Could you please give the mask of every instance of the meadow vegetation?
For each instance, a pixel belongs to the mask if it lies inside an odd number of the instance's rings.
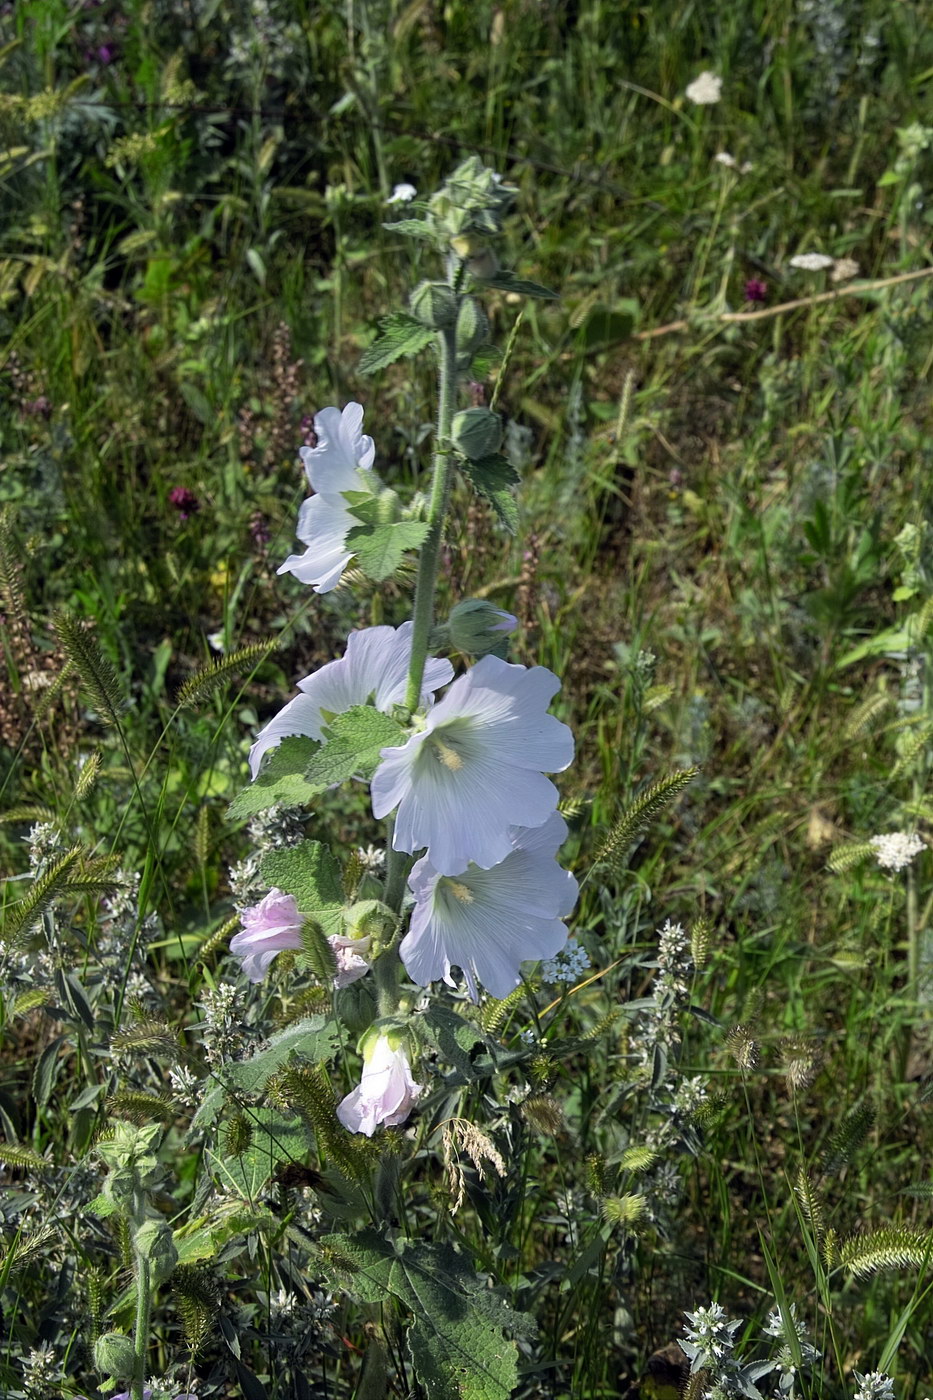
[[[933,938],[930,923],[933,608],[931,255],[933,14],[925,0],[735,0],[735,4],[416,0],[18,0],[0,11],[0,613],[0,863],[4,877],[0,962],[0,1394],[22,1400],[141,1392],[119,1343],[141,1335],[155,1396],[468,1400],[798,1396],[921,1399],[933,1388]],[[520,485],[499,509],[458,475],[440,557],[436,613],[478,596],[518,617],[509,658],[560,677],[553,713],[574,730],[577,758],[557,779],[579,894],[569,945],[501,1001],[447,988],[420,1063],[431,1092],[409,1120],[362,1138],[334,1116],[361,1073],[356,1039],[375,1013],[358,984],[335,993],[320,938],[248,983],[228,944],[299,840],[341,851],[341,900],[371,893],[382,835],[362,783],[268,811],[241,798],[253,739],[308,675],[344,652],[348,632],[410,618],[415,555],[378,580],[357,571],[323,595],[276,569],[291,552],[306,481],[297,454],[324,406],[362,403],[380,475],[406,502],[430,487],[437,386],[431,351],[361,372],[382,320],[443,269],[434,249],[393,230],[472,156],[516,188],[497,256],[556,301],[475,279],[491,331],[458,405],[495,403]],[[687,95],[703,72],[722,79],[718,97]]]

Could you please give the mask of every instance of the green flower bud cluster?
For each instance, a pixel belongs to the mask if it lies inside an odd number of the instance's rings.
[[[503,221],[513,205],[517,192],[515,188],[504,183],[499,175],[484,165],[478,157],[473,156],[461,163],[441,188],[431,199],[429,207],[435,226],[446,235],[448,242],[471,234],[494,235],[501,232]]]
[[[163,1170],[155,1151],[162,1129],[158,1123],[139,1128],[127,1122],[119,1122],[114,1125],[112,1136],[97,1143],[96,1150],[110,1169],[103,1190],[104,1197],[122,1210],[132,1213],[139,1194],[153,1189],[162,1180]]]

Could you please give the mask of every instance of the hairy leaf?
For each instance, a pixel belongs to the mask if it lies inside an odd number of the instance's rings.
[[[278,804],[289,806],[304,806],[320,791],[305,780],[304,771],[312,757],[321,747],[316,741],[304,736],[291,736],[286,738],[269,754],[265,755],[262,767],[257,777],[235,797],[228,810],[228,816],[234,819],[245,819]]]
[[[518,511],[512,490],[520,480],[518,472],[505,456],[497,453],[476,460],[460,459],[459,466],[476,490],[491,506],[509,533],[515,534],[518,527]]]
[[[533,281],[520,278],[512,271],[501,268],[494,276],[482,279],[482,285],[537,299],[556,300],[559,294]]]
[[[400,358],[414,356],[434,340],[435,332],[405,312],[395,312],[380,321],[380,334],[364,353],[360,360],[359,369],[361,373],[368,374],[383,369]]]
[[[422,521],[397,521],[355,527],[347,534],[347,548],[353,550],[358,567],[373,581],[382,581],[395,573],[407,552],[417,549],[423,542],[429,528],[427,523]]]
[[[379,765],[381,748],[402,745],[407,737],[406,732],[392,717],[369,705],[358,705],[335,717],[328,727],[329,736],[323,747],[314,755],[305,772],[305,779],[318,793],[357,774],[368,779]]]

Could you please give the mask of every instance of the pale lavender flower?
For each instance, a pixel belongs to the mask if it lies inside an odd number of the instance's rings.
[[[352,707],[372,701],[378,709],[387,712],[404,701],[407,685],[413,623],[409,621],[396,629],[385,625],[350,633],[344,658],[329,663],[297,683],[301,693],[288,703],[260,732],[250,750],[249,761],[253,779],[257,776],[263,754],[289,736],[303,735],[319,741],[323,736],[325,716],[343,713]],[[421,703],[426,706],[433,702],[433,693],[453,678],[453,667],[447,659],[427,658],[422,686]]]
[[[241,960],[243,971],[250,981],[257,983],[262,981],[277,953],[284,950],[300,950],[302,946],[301,931],[304,921],[293,896],[274,887],[256,906],[243,910],[240,916],[243,930],[231,939],[230,951]]]
[[[570,729],[545,711],[561,682],[544,667],[525,668],[488,654],[452,684],[444,698],[428,713],[423,730],[413,735],[404,746],[382,749],[383,761],[371,781],[374,816],[381,819],[398,807],[393,837],[395,849],[414,853],[425,849],[432,868],[443,875],[457,875],[473,864],[487,869],[506,859],[513,851],[511,828],[542,826],[557,806],[557,789],[542,773],[564,770],[573,759],[574,745]]]
[[[427,855],[416,863],[408,880],[416,900],[409,930],[398,949],[407,972],[421,986],[441,978],[452,986],[451,965],[460,967],[472,997],[477,1000],[477,981],[498,999],[507,996],[520,981],[519,970],[522,961],[551,957],[567,944],[567,929],[562,919],[571,913],[577,897],[577,881],[553,859],[567,832],[566,823],[556,811],[539,827],[510,829],[512,851],[500,864],[484,869],[472,864],[454,876],[438,874]]]
[[[362,1050],[364,1061],[360,1085],[342,1100],[337,1109],[338,1118],[350,1131],[372,1136],[378,1126],[393,1126],[403,1123],[425,1088],[413,1079],[407,1051],[408,1039],[403,1029],[380,1030],[377,1025],[367,1034]]]
[[[372,469],[375,452],[372,438],[362,433],[363,408],[352,401],[341,411],[334,407],[325,408],[316,414],[313,425],[318,445],[299,449],[314,494],[302,503],[296,533],[308,548],[303,555],[292,554],[277,570],[279,574],[291,572],[303,583],[311,584],[319,595],[335,588],[354,553],[347,545],[345,536],[359,523],[351,514],[343,492],[376,493],[382,486]]]

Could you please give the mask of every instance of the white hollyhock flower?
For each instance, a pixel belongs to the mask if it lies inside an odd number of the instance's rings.
[[[540,827],[557,807],[557,790],[543,773],[563,771],[573,759],[574,745],[570,729],[545,711],[561,682],[547,668],[509,664],[490,653],[453,683],[442,700],[428,713],[423,731],[413,735],[404,746],[382,749],[382,761],[372,780],[373,815],[381,819],[397,808],[393,840],[395,849],[414,853],[426,849],[432,868],[442,875],[457,875],[472,863],[486,869],[504,860],[512,851],[511,827]]]
[[[315,415],[314,424],[317,444],[314,448],[302,447],[300,454],[312,490],[316,493],[304,501],[300,509],[296,534],[308,548],[303,555],[292,554],[276,571],[280,574],[291,572],[302,582],[311,584],[319,595],[335,588],[354,554],[346,545],[346,536],[359,522],[351,515],[343,493],[360,491],[374,494],[381,489],[381,483],[372,469],[375,452],[372,438],[362,433],[363,407],[352,401],[341,411],[334,407],[325,408]]]
[[[722,79],[710,71],[703,71],[685,90],[685,95],[688,100],[698,105],[712,105],[721,101]]]
[[[439,874],[426,855],[415,864],[408,881],[416,900],[409,931],[400,945],[400,955],[411,979],[422,986],[441,978],[452,986],[451,965],[461,968],[471,995],[476,1001],[478,981],[496,998],[506,997],[520,981],[519,968],[523,961],[550,958],[567,944],[567,929],[562,920],[574,909],[578,888],[576,880],[553,859],[567,832],[566,823],[556,811],[540,827],[511,829],[512,851],[502,862],[486,870],[474,864],[453,876]]]
[[[257,776],[263,754],[289,736],[300,735],[321,740],[326,716],[343,713],[355,706],[372,702],[380,711],[389,712],[393,706],[405,702],[413,625],[409,620],[397,629],[387,626],[364,629],[350,634],[344,657],[327,664],[297,683],[301,693],[288,703],[260,732],[250,750],[249,761],[253,779]],[[453,678],[453,667],[448,660],[429,657],[426,662],[420,702],[426,706],[432,704],[434,692]]]
[[[414,1081],[408,1056],[408,1038],[403,1029],[381,1030],[377,1022],[367,1034],[362,1049],[364,1061],[360,1085],[342,1100],[336,1111],[340,1122],[351,1131],[371,1136],[379,1125],[394,1126],[403,1123],[425,1088]]]
[[[835,259],[825,254],[814,252],[797,255],[789,260],[789,266],[798,269],[809,271],[821,271],[833,265]]]

